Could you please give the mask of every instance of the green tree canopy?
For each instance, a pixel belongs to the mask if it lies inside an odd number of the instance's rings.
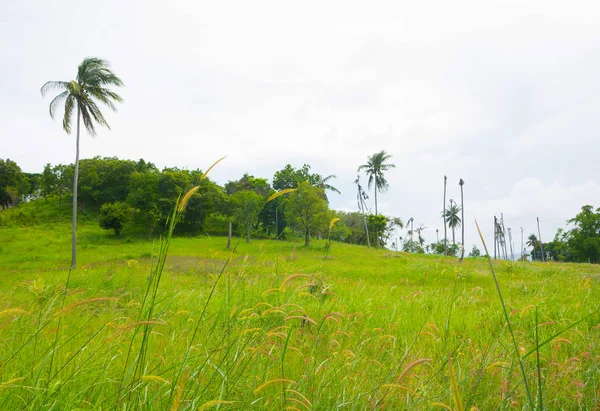
[[[600,208],[595,209],[590,205],[585,205],[577,215],[567,222],[574,227],[567,233],[567,243],[571,251],[573,260],[579,262],[585,262],[600,263]]]
[[[131,206],[123,202],[115,202],[113,203],[107,203],[101,206],[100,211],[100,217],[99,224],[101,228],[114,231],[116,236],[119,236],[125,223],[130,219],[132,212]]]
[[[303,182],[298,185],[297,190],[290,194],[288,200],[286,207],[286,217],[291,226],[304,233],[305,237],[305,246],[309,246],[310,235],[322,229],[323,231],[327,227],[328,209],[327,203],[323,196],[322,190],[317,187],[312,186],[309,182]]]
[[[249,190],[243,190],[235,193],[231,196],[231,200],[233,208],[233,215],[239,227],[247,242],[249,243],[253,228],[257,225],[259,214],[265,202],[265,198],[253,191]]]
[[[0,208],[8,208],[9,206],[16,205],[20,201],[21,197],[29,193],[31,185],[27,176],[15,162],[9,159],[4,160],[0,158]]]

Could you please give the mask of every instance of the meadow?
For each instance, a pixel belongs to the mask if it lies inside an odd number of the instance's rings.
[[[79,227],[79,268],[70,272],[70,226],[66,218],[31,218],[11,210],[3,212],[4,224],[0,231],[0,410],[133,409],[158,410],[253,409],[326,410],[417,409],[596,409],[600,403],[600,313],[600,269],[599,265],[493,261],[510,321],[509,326],[486,258],[469,258],[460,264],[456,258],[379,250],[333,242],[328,251],[322,239],[304,248],[302,239],[285,241],[266,239],[234,242],[234,250],[225,250],[226,238],[207,236],[149,240],[139,237],[117,237],[101,230],[95,220],[82,215]]]

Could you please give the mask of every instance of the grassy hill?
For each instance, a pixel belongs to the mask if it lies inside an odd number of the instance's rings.
[[[0,409],[257,409],[464,409],[527,408],[530,403],[550,409],[594,409],[600,402],[600,338],[598,306],[600,299],[600,267],[592,265],[493,262],[511,322],[513,341],[487,260],[467,259],[461,265],[454,258],[407,254],[334,243],[327,255],[320,240],[306,249],[300,242],[263,240],[237,243],[234,251],[225,250],[226,237],[172,238],[162,272],[154,270],[162,243],[138,238],[117,238],[99,229],[92,213],[79,222],[79,268],[69,273],[70,245],[69,213],[54,214],[40,202],[0,213],[4,225],[0,229]],[[520,356],[527,383],[521,374]]]

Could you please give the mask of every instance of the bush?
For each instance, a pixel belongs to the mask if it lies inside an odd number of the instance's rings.
[[[131,217],[133,209],[128,204],[121,202],[115,202],[113,203],[105,203],[100,209],[100,219],[99,224],[102,229],[110,230],[114,230],[116,236],[119,236],[124,225]]]

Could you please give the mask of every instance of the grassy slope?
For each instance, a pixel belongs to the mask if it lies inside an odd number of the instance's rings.
[[[117,239],[99,229],[92,219],[79,225],[79,268],[71,274],[67,296],[62,310],[62,289],[68,276],[70,231],[68,222],[49,213],[37,226],[19,227],[10,215],[19,209],[3,213],[5,227],[0,229],[0,384],[19,379],[0,387],[0,409],[38,409],[44,406],[114,409],[126,405],[151,409],[194,409],[213,400],[233,401],[220,408],[321,409],[426,408],[445,405],[457,409],[450,383],[449,355],[459,388],[456,397],[478,409],[525,407],[527,400],[495,287],[485,259],[467,259],[462,265],[450,258],[379,251],[335,243],[326,259],[320,241],[305,249],[300,243],[259,240],[239,243],[234,254],[224,249],[226,238],[174,238],[159,292],[159,306],[141,379],[130,378],[131,370],[125,366],[126,352],[138,350],[141,336],[134,334],[151,262],[158,245],[139,239]],[[540,342],[596,309],[600,300],[600,267],[591,265],[546,264],[497,262],[495,266],[510,313],[521,355],[535,347],[535,314],[537,305]],[[546,408],[593,408],[599,401],[598,351],[600,317],[596,313],[540,349],[543,401]],[[535,353],[524,361],[534,402],[538,402]],[[226,268],[202,317],[203,308],[222,268],[230,256],[233,260]]]

